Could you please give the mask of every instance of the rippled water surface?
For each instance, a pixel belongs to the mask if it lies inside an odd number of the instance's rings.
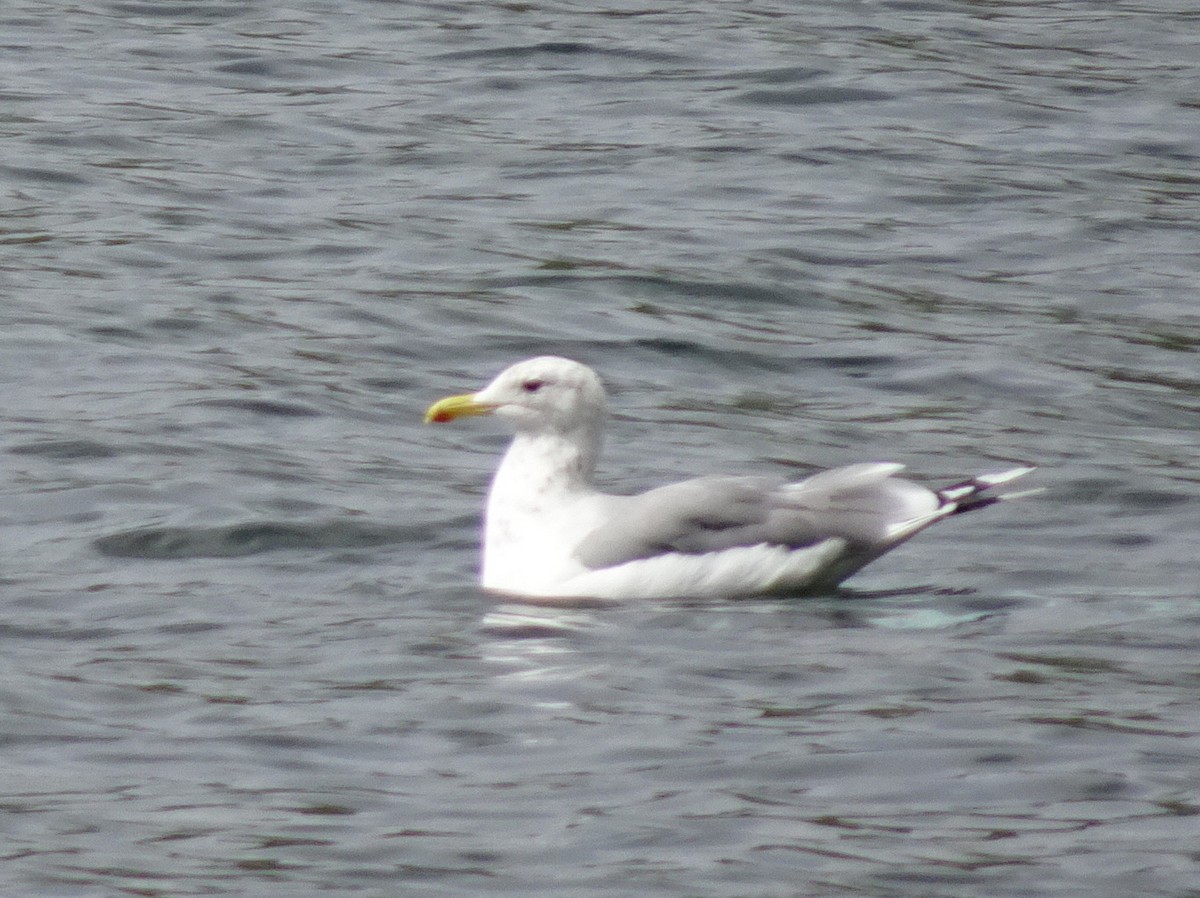
[[[1200,393],[1200,13],[1180,2],[549,3],[14,2],[0,10],[0,381],[3,391],[0,597],[0,811],[5,836],[0,891],[17,896],[780,896],[1195,896],[1200,878],[1200,591],[1197,587]],[[504,435],[491,421],[425,429],[419,418],[432,399],[475,388],[512,360],[548,351],[580,358],[605,374],[618,410],[602,469],[611,488],[630,491],[691,473],[795,472],[859,460],[897,460],[934,483],[1030,459],[1045,494],[942,525],[856,576],[839,595],[807,600],[553,608],[500,603],[474,587],[478,509]]]

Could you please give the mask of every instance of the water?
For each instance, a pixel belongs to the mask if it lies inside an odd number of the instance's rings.
[[[4,453],[0,626],[3,892],[20,896],[203,895],[959,896],[1196,895],[1200,803],[1196,575],[1198,472],[1198,16],[1187,4],[862,2],[677,5],[538,3],[17,3],[0,12]],[[799,602],[665,603],[561,609],[498,603],[473,587],[477,513],[503,433],[483,421],[437,430],[419,424],[430,400],[477,386],[510,361],[545,351],[575,356],[604,372],[619,410],[603,466],[609,486],[630,491],[694,472],[796,471],[859,460],[896,459],[930,482],[1033,459],[1046,495],[945,524],[859,574],[841,595]]]

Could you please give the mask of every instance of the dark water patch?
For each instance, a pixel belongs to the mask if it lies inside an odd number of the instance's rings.
[[[43,232],[30,233],[26,232],[8,232],[0,231],[0,245],[33,245],[50,242],[55,238],[51,235]]]
[[[503,290],[534,288],[558,288],[577,289],[591,293],[607,293],[637,304],[662,302],[662,311],[676,311],[674,305],[683,302],[711,309],[714,304],[727,304],[730,308],[741,310],[756,306],[792,307],[811,304],[816,300],[802,286],[758,283],[733,279],[707,280],[642,273],[603,272],[596,274],[541,270],[541,272],[483,279],[479,283],[480,289]],[[645,311],[654,312],[654,307],[646,307]]]
[[[321,803],[298,807],[293,809],[296,813],[307,816],[352,816],[359,812],[355,809],[344,805],[329,803]]]
[[[780,284],[767,285],[738,280],[705,281],[679,278],[650,277],[637,275],[604,278],[604,280],[615,283],[632,296],[678,296],[702,302],[706,307],[715,302],[726,303],[740,310],[748,306],[770,306],[791,307],[808,304],[809,298],[803,288]]]
[[[746,104],[760,106],[778,106],[787,107],[884,101],[894,99],[896,95],[886,92],[872,89],[828,86],[788,90],[761,90],[747,91],[738,97],[739,101]]]
[[[153,329],[164,334],[187,333],[201,330],[206,326],[206,322],[191,316],[183,315],[168,315],[148,321],[148,326]]]
[[[265,850],[298,847],[331,846],[338,844],[333,840],[307,837],[265,835],[257,838],[258,849]]]
[[[333,522],[321,524],[288,524],[273,522],[258,522],[210,528],[154,527],[118,533],[99,538],[92,544],[102,555],[118,558],[175,559],[214,557],[239,557],[280,550],[318,550],[373,547],[400,543],[422,537],[424,531],[419,528]]]
[[[124,326],[95,326],[87,329],[87,333],[106,340],[137,341],[143,341],[148,336],[142,332]]]
[[[852,253],[847,251],[848,247],[843,245],[835,252],[814,247],[807,249],[799,247],[778,247],[770,250],[771,255],[782,258],[817,266],[837,265],[852,268],[878,267],[887,264],[888,260],[873,252]]]
[[[164,634],[171,634],[190,635],[221,630],[225,628],[225,624],[208,621],[187,621],[182,623],[164,625],[156,628],[156,632]]]
[[[398,681],[380,680],[371,680],[371,681],[347,683],[331,684],[329,689],[340,691],[361,691],[366,692],[375,691],[399,693],[405,691],[406,685]]]
[[[497,876],[495,872],[479,866],[450,866],[438,867],[409,864],[399,864],[396,869],[398,874],[406,880],[413,879],[427,880],[432,879],[437,880],[465,876],[489,878],[493,878]]]
[[[24,626],[12,624],[0,623],[0,639],[28,640],[33,639],[49,639],[74,642],[82,642],[100,639],[108,639],[119,635],[121,631],[107,627],[75,627],[65,623],[55,626]]]
[[[647,350],[656,355],[666,355],[694,362],[706,362],[721,366],[727,366],[740,371],[751,371],[793,373],[801,366],[802,360],[783,357],[773,353],[734,349],[727,346],[715,346],[686,340],[669,338],[646,338],[630,341],[630,346],[640,350]],[[719,366],[709,370],[722,370]]]
[[[1141,345],[1173,352],[1191,353],[1200,350],[1200,334],[1183,328],[1170,330],[1156,323],[1143,334],[1134,334],[1123,337],[1128,342],[1135,345]]]
[[[1014,662],[1038,665],[1066,674],[1089,675],[1106,675],[1124,672],[1124,667],[1106,658],[1078,655],[1045,655],[1021,653],[1005,653],[1000,656]]]
[[[291,74],[286,69],[286,62],[271,59],[259,58],[250,58],[227,63],[217,66],[215,70],[224,74],[247,75],[258,77],[282,78],[287,77]]]
[[[981,596],[977,597],[964,597],[960,603],[963,608],[970,611],[984,612],[989,614],[1012,611],[1020,608],[1025,603],[1020,599],[995,596]],[[969,590],[961,591],[946,589],[944,594],[952,594],[956,592],[969,592]]]
[[[460,750],[474,750],[506,744],[512,738],[507,734],[470,728],[449,728],[440,730],[438,734],[455,744]]]
[[[588,57],[596,58],[609,57],[616,59],[629,59],[660,63],[684,63],[688,57],[645,48],[605,47],[590,43],[575,41],[547,41],[533,44],[494,47],[472,50],[454,51],[437,55],[434,59],[448,61],[490,61],[529,60],[544,57],[566,59]]]
[[[252,746],[256,748],[272,750],[316,750],[327,748],[330,744],[328,740],[294,733],[259,733],[242,736],[237,740],[242,744]]]
[[[215,399],[194,401],[192,405],[240,410],[262,415],[278,417],[317,417],[321,415],[320,411],[298,403],[275,400],[255,399]]]
[[[39,750],[60,746],[108,745],[118,742],[120,738],[113,736],[88,735],[79,733],[64,734],[40,733],[24,734],[0,733],[0,748],[8,749],[33,748]],[[42,809],[39,808],[25,809],[8,804],[0,806],[7,811],[20,813],[23,809],[33,813]],[[11,859],[12,855],[6,855],[6,860]]]
[[[320,243],[309,248],[307,252],[310,257],[330,259],[349,259],[378,252],[375,246],[366,246],[332,243]]]
[[[111,447],[101,443],[85,439],[65,439],[40,441],[10,447],[8,451],[13,454],[35,456],[64,461],[111,458],[120,453]]]
[[[185,23],[190,21],[199,22],[239,17],[245,13],[242,7],[236,5],[229,7],[214,6],[207,3],[149,3],[128,2],[116,4],[111,7],[114,13],[160,19],[171,20],[178,24],[180,20]]]
[[[3,164],[0,168],[0,172],[10,183],[27,183],[48,186],[54,186],[77,187],[86,185],[90,182],[84,177],[74,173],[55,169],[11,166]]]
[[[1093,712],[1082,714],[1032,716],[1027,719],[1029,723],[1041,725],[1083,730],[1090,730],[1129,735],[1160,736],[1179,738],[1192,738],[1196,734],[1192,731],[1148,726],[1146,717],[1119,717],[1109,712]],[[1094,787],[1097,798],[1112,797],[1124,788],[1118,784]]]
[[[795,84],[830,74],[827,70],[803,66],[788,66],[756,71],[752,71],[739,73],[738,78],[744,82],[776,85],[783,84]]]
[[[897,356],[878,354],[823,355],[811,360],[831,370],[850,372],[851,376],[865,376],[869,373],[877,373],[895,368],[902,362]],[[897,389],[897,385],[893,381],[881,386],[880,389]]]

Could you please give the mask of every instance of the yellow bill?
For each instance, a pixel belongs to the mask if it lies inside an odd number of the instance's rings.
[[[446,423],[462,417],[485,415],[490,413],[494,410],[494,406],[476,401],[475,394],[464,394],[447,397],[436,402],[428,408],[424,419],[426,423]]]

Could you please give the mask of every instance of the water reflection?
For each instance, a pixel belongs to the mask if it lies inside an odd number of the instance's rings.
[[[481,619],[481,630],[486,634],[514,639],[532,639],[564,636],[593,630],[603,625],[603,619],[597,615],[599,611],[607,607],[616,607],[617,603],[589,602],[580,603],[522,602],[513,601],[493,607]]]
[[[940,591],[926,587],[873,591],[841,589],[830,596],[739,600],[685,599],[633,603],[570,600],[565,602],[508,600],[484,612],[478,627],[485,640],[483,655],[487,660],[524,667],[521,676],[561,674],[563,669],[554,664],[592,644],[600,637],[622,644],[638,633],[666,633],[682,630],[712,635],[736,626],[749,617],[774,616],[781,630],[802,633],[850,629],[933,631],[980,625],[1001,627],[1009,612],[1025,603],[1019,598],[979,596],[970,591]]]
[[[612,625],[592,610],[573,606],[527,605],[513,602],[496,606],[484,614],[480,622],[481,640],[480,655],[485,661],[501,666],[500,677],[512,680],[536,680],[541,681],[571,679],[580,674],[575,657],[580,638]]]
[[[615,620],[633,612],[641,619],[648,615],[658,619],[658,626],[678,615],[703,614],[729,615],[772,614],[794,619],[797,614],[813,618],[806,629],[877,627],[895,629],[942,629],[1002,615],[1023,603],[1019,597],[986,597],[969,590],[941,590],[926,586],[885,590],[841,589],[830,595],[781,598],[768,597],[734,600],[684,598],[633,603],[586,600],[553,601],[549,600],[510,600],[485,612],[479,626],[484,634],[518,640],[574,636],[617,627]]]

